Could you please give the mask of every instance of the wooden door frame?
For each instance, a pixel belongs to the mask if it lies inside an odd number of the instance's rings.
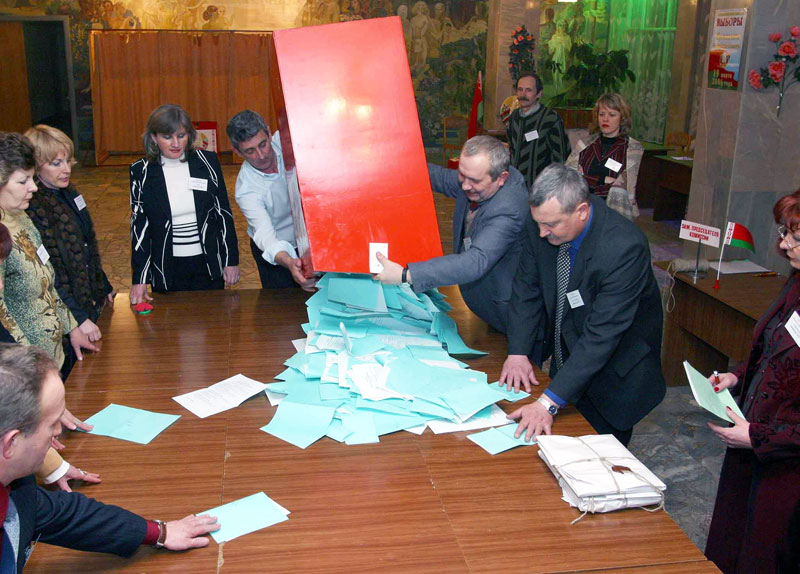
[[[72,138],[74,146],[74,157],[78,157],[80,144],[79,139],[77,116],[76,99],[70,31],[70,17],[59,15],[24,15],[0,14],[0,21],[19,22],[39,22],[48,21],[61,22],[63,27],[65,47],[67,82],[67,92],[69,95],[69,101],[70,121],[72,133]]]

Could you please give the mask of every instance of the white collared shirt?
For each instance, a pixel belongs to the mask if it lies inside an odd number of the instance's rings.
[[[236,182],[235,199],[248,222],[247,233],[263,253],[263,258],[271,264],[275,265],[275,256],[282,251],[286,251],[291,257],[296,258],[296,241],[290,204],[284,163],[279,135],[277,131],[273,134],[271,141],[272,148],[277,157],[278,173],[266,174],[256,169],[246,161],[242,165]]]

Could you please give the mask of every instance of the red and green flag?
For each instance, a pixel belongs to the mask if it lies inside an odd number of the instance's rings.
[[[724,244],[748,249],[754,252],[755,251],[753,238],[751,232],[743,225],[733,222],[729,222],[727,227]]]
[[[482,74],[479,70],[475,87],[471,111],[468,126],[468,138],[474,137],[478,132],[482,124],[483,116]]]
[[[748,249],[754,252],[754,241],[751,232],[743,225],[733,222],[728,222],[724,241],[720,253],[719,261],[717,269],[717,276],[713,288],[718,290],[720,286],[720,275],[724,250],[726,245]]]

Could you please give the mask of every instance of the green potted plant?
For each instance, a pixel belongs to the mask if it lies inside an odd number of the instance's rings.
[[[591,109],[599,96],[608,92],[617,92],[626,80],[635,81],[635,74],[629,69],[628,50],[616,50],[605,52],[596,52],[591,43],[573,44],[570,52],[572,63],[565,72],[564,79],[573,83],[570,88],[552,98],[549,103],[550,107],[557,108],[561,114],[567,127],[586,127],[591,120],[591,112],[584,112],[586,108]],[[567,122],[569,116],[576,116],[576,120]],[[567,125],[567,123],[574,123],[579,125]],[[581,113],[576,114],[576,107]],[[553,67],[560,66],[556,62]]]

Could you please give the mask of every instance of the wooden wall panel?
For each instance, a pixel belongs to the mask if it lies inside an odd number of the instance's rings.
[[[2,87],[0,91],[0,130],[5,131],[23,132],[31,126],[31,112],[28,87],[28,79],[22,22],[0,22],[0,59],[3,63],[4,69]]]
[[[142,154],[141,135],[149,115],[157,105],[169,103],[181,104],[195,121],[217,121],[219,130],[218,151],[231,151],[224,129],[231,116],[242,109],[249,108],[261,112],[271,125],[275,125],[269,86],[268,32],[102,31],[92,31],[92,82],[96,156],[101,164],[109,154]]]

